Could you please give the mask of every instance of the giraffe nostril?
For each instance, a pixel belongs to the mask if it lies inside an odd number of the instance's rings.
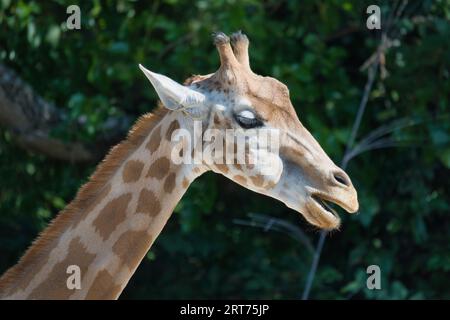
[[[345,186],[350,187],[351,185],[350,181],[346,174],[345,174],[341,172],[334,172],[333,175],[334,180],[341,184]]]

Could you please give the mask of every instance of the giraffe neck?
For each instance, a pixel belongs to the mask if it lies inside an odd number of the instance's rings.
[[[0,298],[22,299],[116,299],[124,288],[169,218],[174,208],[192,181],[204,171],[200,166],[190,165],[175,165],[171,160],[171,145],[170,138],[173,131],[181,126],[178,113],[164,113],[160,119],[142,119],[132,130],[127,140],[114,148],[99,167],[86,185],[80,190],[75,199],[50,225],[27,252],[23,258],[0,279]],[[80,288],[76,288],[76,275],[79,270]]]

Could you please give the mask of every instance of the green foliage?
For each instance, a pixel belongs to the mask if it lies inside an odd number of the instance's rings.
[[[275,76],[289,86],[292,100],[301,120],[336,163],[342,158],[366,80],[359,68],[379,45],[379,32],[365,29],[367,1],[236,1],[174,0],[143,2],[119,0],[81,2],[82,30],[72,31],[65,27],[67,1],[17,1],[1,0],[0,5],[0,59],[13,68],[45,98],[69,114],[53,134],[63,139],[89,141],[102,132],[102,123],[111,115],[131,115],[136,118],[156,106],[156,95],[138,68],[140,63],[180,81],[192,74],[207,74],[217,69],[218,59],[210,40],[211,31],[231,32],[242,28],[250,37],[252,67],[257,73]],[[450,170],[449,71],[450,7],[447,1],[424,1],[408,5],[398,27],[400,39],[386,54],[387,78],[376,80],[360,130],[360,137],[381,126],[403,118],[414,119],[419,124],[392,132],[396,141],[413,141],[407,147],[375,150],[358,156],[350,162],[348,171],[359,193],[361,207],[359,215],[348,216],[342,212],[343,229],[331,235],[326,243],[312,292],[312,298],[422,299],[427,298],[449,298],[450,272],[449,210]],[[263,213],[285,219],[301,227],[314,242],[318,232],[277,201],[250,192],[217,175],[207,174],[193,184],[123,294],[122,298],[300,298],[312,257],[299,243],[283,234],[233,224],[233,219],[245,217],[248,212]],[[8,131],[0,133],[0,272],[12,265],[38,233],[72,198],[94,168],[61,163],[15,147]],[[382,291],[366,290],[366,266],[377,263],[382,269]],[[392,2],[383,3],[383,12],[390,11]]]

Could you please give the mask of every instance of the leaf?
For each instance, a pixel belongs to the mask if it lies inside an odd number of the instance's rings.
[[[450,168],[450,148],[449,148],[442,150],[438,155],[439,159],[445,167],[446,166],[449,170]]]
[[[61,33],[61,31],[60,27],[56,25],[52,25],[48,30],[46,37],[46,41],[53,46],[57,46],[59,42]]]

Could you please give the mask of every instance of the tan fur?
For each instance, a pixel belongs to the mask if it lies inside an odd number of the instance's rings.
[[[87,294],[86,299],[89,300],[97,300],[114,299],[121,293],[122,289],[120,285],[115,285],[113,277],[109,273],[109,272],[105,270],[101,270],[98,274],[93,283],[90,289]]]
[[[161,132],[161,126],[159,126],[155,128],[146,147],[150,150],[151,153],[155,152],[158,148],[161,140],[161,135],[160,130]]]
[[[263,176],[262,175],[259,175],[255,176],[251,176],[250,178],[254,185],[258,187],[262,187],[264,183],[265,180]]]
[[[149,177],[153,177],[159,180],[163,179],[169,171],[170,167],[170,160],[166,157],[162,157],[153,162],[150,167],[146,176]]]
[[[71,265],[78,265],[81,270],[81,275],[82,277],[96,256],[87,252],[85,246],[81,243],[80,238],[74,238],[70,243],[68,252],[74,253],[55,265],[49,275],[52,281],[45,281],[33,290],[28,298],[31,299],[39,299],[43,292],[47,293],[49,295],[45,299],[68,299],[73,292],[73,291],[67,288],[66,283],[67,279],[66,266]]]
[[[122,234],[113,247],[113,252],[115,252],[129,269],[132,270],[139,264],[141,259],[145,254],[148,248],[153,241],[153,237],[149,236],[148,235],[146,230],[142,230],[140,231],[132,231]]]
[[[233,180],[237,182],[242,185],[246,185],[247,181],[247,179],[243,176],[239,175],[235,175],[233,178]]]
[[[123,170],[123,180],[125,183],[134,182],[138,181],[142,172],[143,166],[144,168],[144,163],[140,161],[132,160],[131,160],[127,162],[126,163]]]
[[[107,240],[116,227],[118,225],[126,219],[127,215],[128,206],[130,202],[132,197],[132,193],[125,193],[114,199],[104,206],[92,224],[100,236],[105,240]]]
[[[172,172],[167,177],[164,183],[164,191],[167,193],[171,193],[175,187],[176,179],[176,174]]]
[[[166,133],[166,139],[169,141],[171,141],[172,135],[175,130],[180,129],[180,126],[177,120],[174,120],[169,126],[169,127]]]
[[[229,169],[227,165],[225,164],[215,164],[215,167],[221,172],[225,174],[229,172]]]
[[[189,180],[185,177],[184,176],[182,183],[183,188],[187,188],[189,185]]]
[[[156,197],[154,193],[150,190],[144,188],[140,193],[137,207],[136,212],[141,213],[146,213],[152,216],[156,216],[161,210],[161,205],[159,201]]]

